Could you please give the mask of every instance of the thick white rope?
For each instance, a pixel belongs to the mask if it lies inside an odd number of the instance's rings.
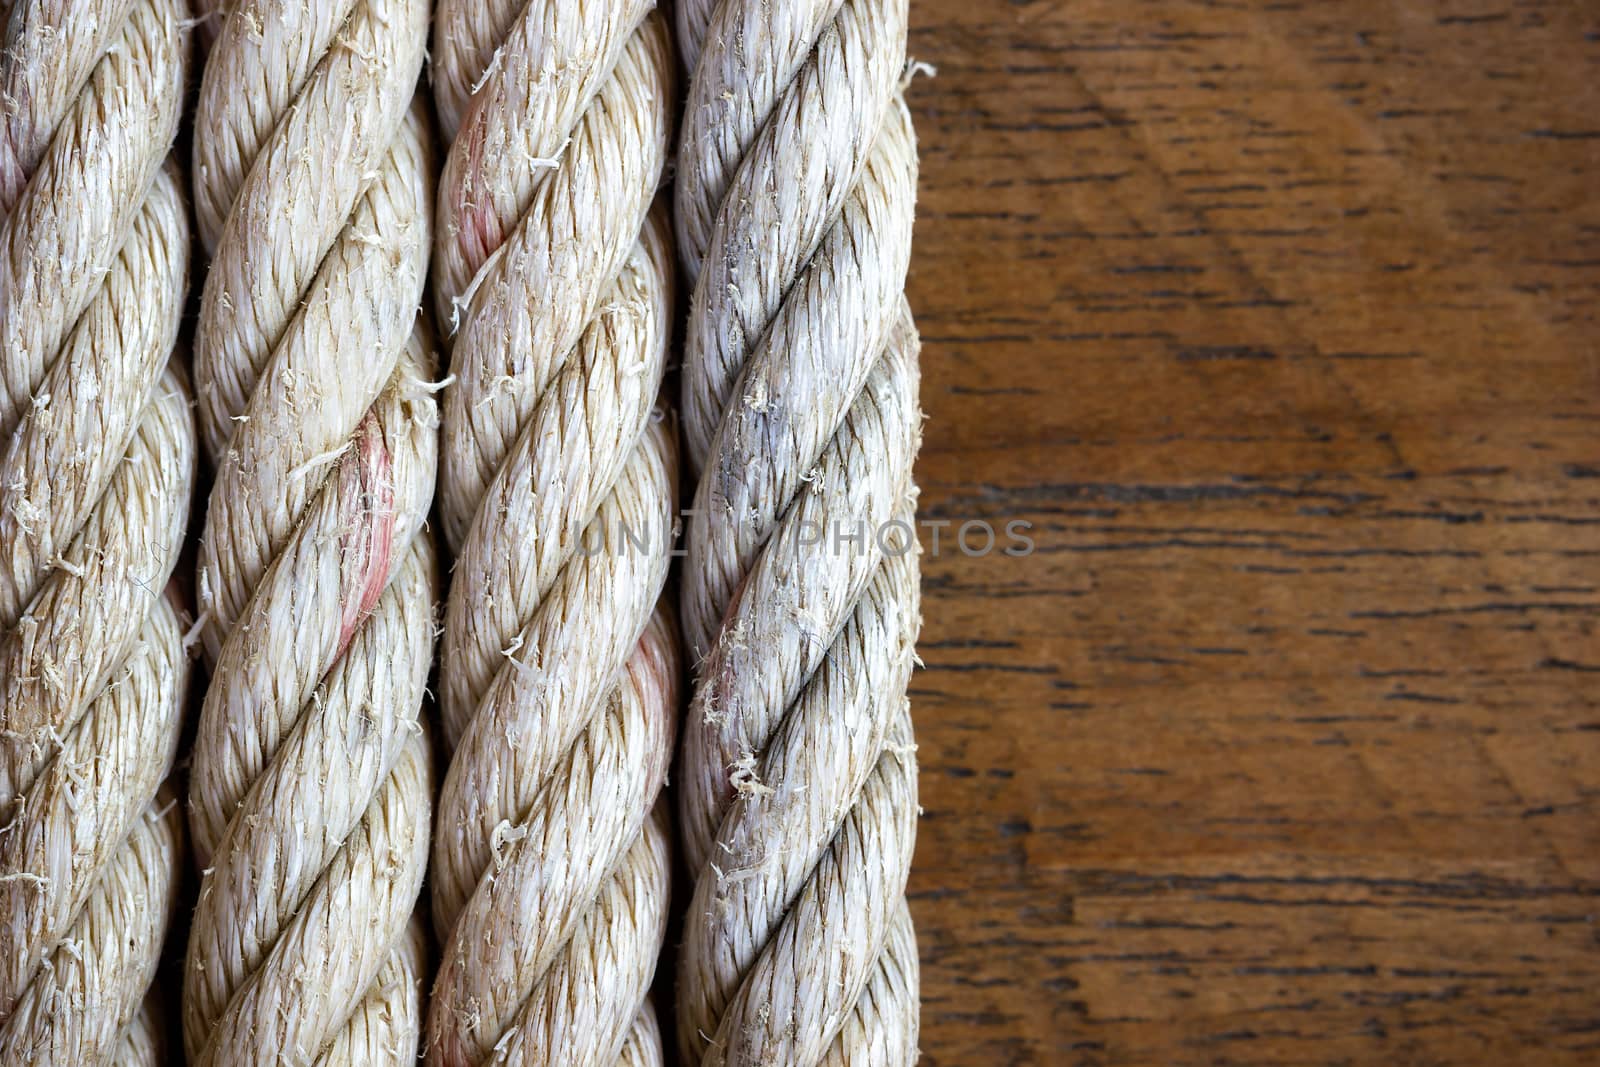
[[[432,878],[434,918],[444,948],[429,1015],[428,1061],[435,1065],[660,1063],[660,1037],[647,994],[665,934],[670,852],[665,815],[656,803],[670,762],[680,671],[675,623],[657,606],[666,577],[676,491],[675,428],[655,413],[674,309],[669,228],[651,206],[668,157],[676,64],[665,19],[646,0],[442,1],[437,12],[433,53],[435,101],[451,145],[439,193],[434,278],[439,316],[456,327],[444,416],[440,495],[442,524],[457,555],[446,613],[439,686],[446,739],[453,753],[441,793]]]
[[[182,852],[182,813],[163,783],[175,755],[189,671],[175,601],[164,594],[182,543],[193,485],[196,449],[187,382],[170,361],[185,297],[189,232],[175,167],[163,164],[175,135],[182,101],[185,12],[176,0],[26,0],[0,9],[0,525],[0,1063],[84,1065],[118,1061],[150,1043],[147,997],[175,900]]]
[[[695,884],[678,965],[678,1036],[683,1062],[705,1065],[906,1064],[917,1058],[918,984],[916,946],[903,894],[916,835],[916,770],[906,690],[920,620],[912,468],[919,441],[917,337],[902,293],[910,250],[917,173],[915,141],[899,87],[906,56],[906,0],[685,0],[678,8],[681,43],[693,66],[676,173],[679,247],[694,286],[686,338],[682,408],[691,464],[698,474],[683,582],[685,640],[700,666],[683,742],[679,828]]]
[[[432,134],[413,98],[424,57],[429,9],[425,0],[245,0],[229,5],[206,62],[195,118],[194,206],[209,261],[193,353],[201,438],[217,470],[198,553],[199,635],[213,671],[195,738],[190,795],[191,834],[204,871],[185,964],[184,1041],[191,1064],[410,1064],[420,1047],[422,952],[414,911],[427,861],[432,791],[429,746],[420,717],[433,646],[437,567],[426,521],[436,477],[437,425],[431,340],[418,315],[431,239]]]

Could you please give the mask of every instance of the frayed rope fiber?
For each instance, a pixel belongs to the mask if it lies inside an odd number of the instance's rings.
[[[427,46],[427,0],[249,0],[220,11],[195,110],[193,197],[199,231],[209,260],[193,347],[200,438],[216,469],[197,560],[198,635],[211,671],[193,751],[188,818],[203,875],[184,967],[183,1036],[191,1065],[410,1064],[418,1055],[422,1018],[423,921],[414,916],[427,858],[431,820],[432,762],[421,712],[433,647],[439,573],[426,521],[436,479],[438,425],[431,335],[418,316],[431,240],[432,133],[414,97]]]
[[[189,232],[177,168],[167,160],[179,119],[184,81],[186,13],[176,0],[19,0],[0,11],[0,365],[0,1064],[162,1063],[160,1015],[147,998],[175,901],[183,849],[181,808],[163,783],[174,761],[189,672],[176,596],[166,590],[181,548],[193,488],[196,448],[187,381],[172,356],[185,296]]]
[[[445,737],[452,753],[441,791],[431,876],[433,915],[443,949],[429,1013],[426,1057],[436,1067],[488,1064],[659,1064],[663,1050],[648,992],[666,931],[671,850],[665,810],[657,801],[670,763],[681,671],[675,622],[662,606],[676,503],[676,429],[657,409],[674,311],[672,251],[664,211],[651,209],[667,163],[677,93],[669,26],[647,1],[443,0],[436,11],[432,77],[437,110],[451,146],[440,183],[433,277],[439,317],[454,326],[441,455],[440,519],[456,556],[445,618],[439,689]]]
[[[919,442],[918,341],[903,291],[910,251],[917,171],[914,133],[899,88],[906,61],[907,0],[681,0],[678,37],[692,69],[676,173],[678,247],[693,288],[685,344],[682,408],[689,460],[699,479],[687,532],[682,607],[687,649],[699,662],[679,771],[680,835],[694,882],[677,974],[678,1037],[682,1063],[702,1065],[909,1064],[917,1057],[919,965],[905,894],[917,818],[916,767],[906,690],[920,621],[912,469]]]

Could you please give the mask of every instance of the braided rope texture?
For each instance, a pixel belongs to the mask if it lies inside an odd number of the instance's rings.
[[[698,477],[687,535],[682,600],[686,643],[699,666],[683,741],[679,831],[694,884],[676,976],[681,1061],[709,1065],[908,1064],[917,1058],[919,963],[904,891],[914,844],[918,794],[907,688],[920,616],[912,466],[919,445],[918,342],[903,292],[910,252],[917,172],[915,140],[900,88],[906,61],[907,0],[685,0],[678,6],[679,38],[691,69],[676,182],[679,251],[693,285],[685,344],[682,408],[689,460]]]
[[[176,0],[23,0],[0,10],[0,526],[0,1064],[78,1064],[157,1062],[156,1012],[145,1002],[175,903],[183,843],[181,812],[163,782],[173,764],[189,673],[176,597],[166,591],[181,548],[194,482],[196,443],[186,379],[172,356],[185,296],[189,234],[176,168],[167,160],[182,109],[186,13]]]
[[[203,872],[184,968],[182,1032],[190,1064],[407,1064],[417,1057],[422,1023],[423,920],[414,916],[430,844],[432,767],[422,708],[434,641],[439,574],[427,518],[436,479],[438,428],[431,335],[418,314],[431,242],[432,132],[414,97],[426,47],[429,6],[425,0],[238,0],[211,14],[215,33],[195,108],[193,197],[200,237],[210,258],[193,345],[199,437],[216,471],[197,555],[198,637],[212,671],[195,738],[189,799],[191,835]]]
[[[658,1064],[664,1053],[648,991],[666,932],[671,848],[660,795],[671,759],[681,669],[675,620],[659,605],[668,570],[677,489],[675,427],[657,408],[674,310],[672,253],[665,211],[651,208],[668,160],[677,90],[669,26],[648,0],[444,0],[438,5],[432,56],[436,108],[451,146],[439,184],[433,277],[438,316],[455,327],[443,413],[440,520],[456,557],[446,609],[439,685],[444,734],[452,756],[442,785],[431,875],[433,915],[443,947],[428,1020],[427,1061],[439,1067],[486,1064]]]

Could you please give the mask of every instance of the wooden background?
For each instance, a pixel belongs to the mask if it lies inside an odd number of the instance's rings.
[[[1544,0],[1433,3],[913,0],[913,54],[939,68],[910,91],[922,141],[922,193],[911,292],[924,336],[924,519],[1030,520],[1038,548],[1030,557],[927,558],[923,670],[913,681],[926,809],[911,890],[923,951],[925,1064],[1600,1064],[1600,647],[1600,384],[1595,353],[1600,337],[1600,6]]]

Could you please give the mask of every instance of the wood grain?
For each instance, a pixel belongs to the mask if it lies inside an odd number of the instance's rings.
[[[1600,1061],[1600,648],[1600,365],[1600,8],[1575,2],[1223,3],[917,0],[911,51],[939,69],[910,88],[924,162],[911,295],[923,333],[927,438],[919,470],[923,520],[1031,521],[1034,554],[969,558],[945,542],[925,559],[924,669],[913,680],[926,810],[911,891],[923,953],[925,1064],[1591,1064]]]

